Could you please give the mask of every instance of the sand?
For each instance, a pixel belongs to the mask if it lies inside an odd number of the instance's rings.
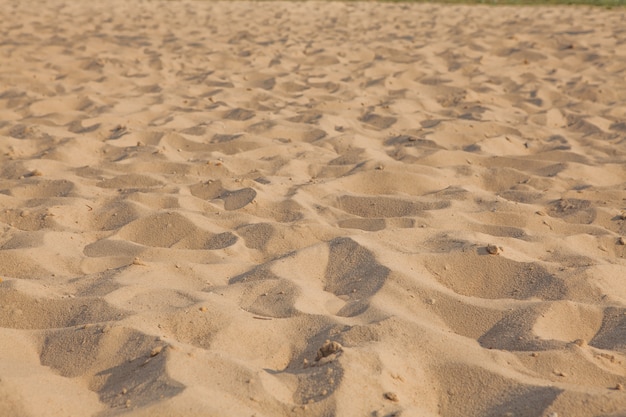
[[[626,10],[582,7],[498,7],[380,3],[4,0],[0,14],[0,415],[13,417],[134,416],[626,416],[626,282]]]

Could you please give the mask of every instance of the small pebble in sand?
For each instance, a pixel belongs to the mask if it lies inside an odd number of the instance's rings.
[[[624,390],[624,388],[623,384],[619,383],[617,383],[615,387],[615,390],[619,390],[620,391]]]
[[[150,353],[150,357],[153,357],[157,355],[162,351],[164,346],[160,345],[162,346],[158,346],[153,349],[152,350]]]
[[[333,354],[341,351],[343,347],[339,343],[334,341],[326,340],[324,344],[320,347],[317,353],[315,361],[318,361]]]
[[[622,220],[626,220],[626,211],[622,212],[618,215],[618,217],[621,221]]]
[[[386,392],[384,395],[385,398],[393,402],[398,402],[399,400],[399,399],[396,393],[392,392]]]
[[[208,310],[207,307],[203,306],[198,309],[202,312],[206,312]]]
[[[583,339],[576,339],[573,343],[578,346],[581,347],[583,347],[587,345],[587,342]]]
[[[489,254],[493,255],[497,255],[503,250],[496,245],[490,244],[488,246],[487,244],[486,250]]]
[[[620,237],[617,239],[617,243],[620,245],[626,245],[626,239],[623,238],[625,237]]]

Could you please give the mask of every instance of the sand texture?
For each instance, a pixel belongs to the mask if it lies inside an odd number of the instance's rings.
[[[0,417],[310,416],[579,417],[626,416],[626,10],[582,7],[495,7],[380,3],[3,0],[0,15]]]

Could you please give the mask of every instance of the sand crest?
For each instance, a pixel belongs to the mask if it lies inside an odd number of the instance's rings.
[[[20,417],[113,416],[619,416],[626,412],[626,262],[626,77],[626,11],[584,7],[480,7],[423,4],[276,2],[5,0],[0,15],[0,415]]]

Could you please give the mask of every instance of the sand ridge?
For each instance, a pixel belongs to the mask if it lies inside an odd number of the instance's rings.
[[[0,415],[15,416],[366,416],[616,416],[625,411],[626,295],[623,284],[626,229],[626,145],[626,38],[624,10],[581,7],[496,7],[416,4],[297,2],[114,1],[99,3],[65,0],[7,1],[0,11],[0,357]]]

